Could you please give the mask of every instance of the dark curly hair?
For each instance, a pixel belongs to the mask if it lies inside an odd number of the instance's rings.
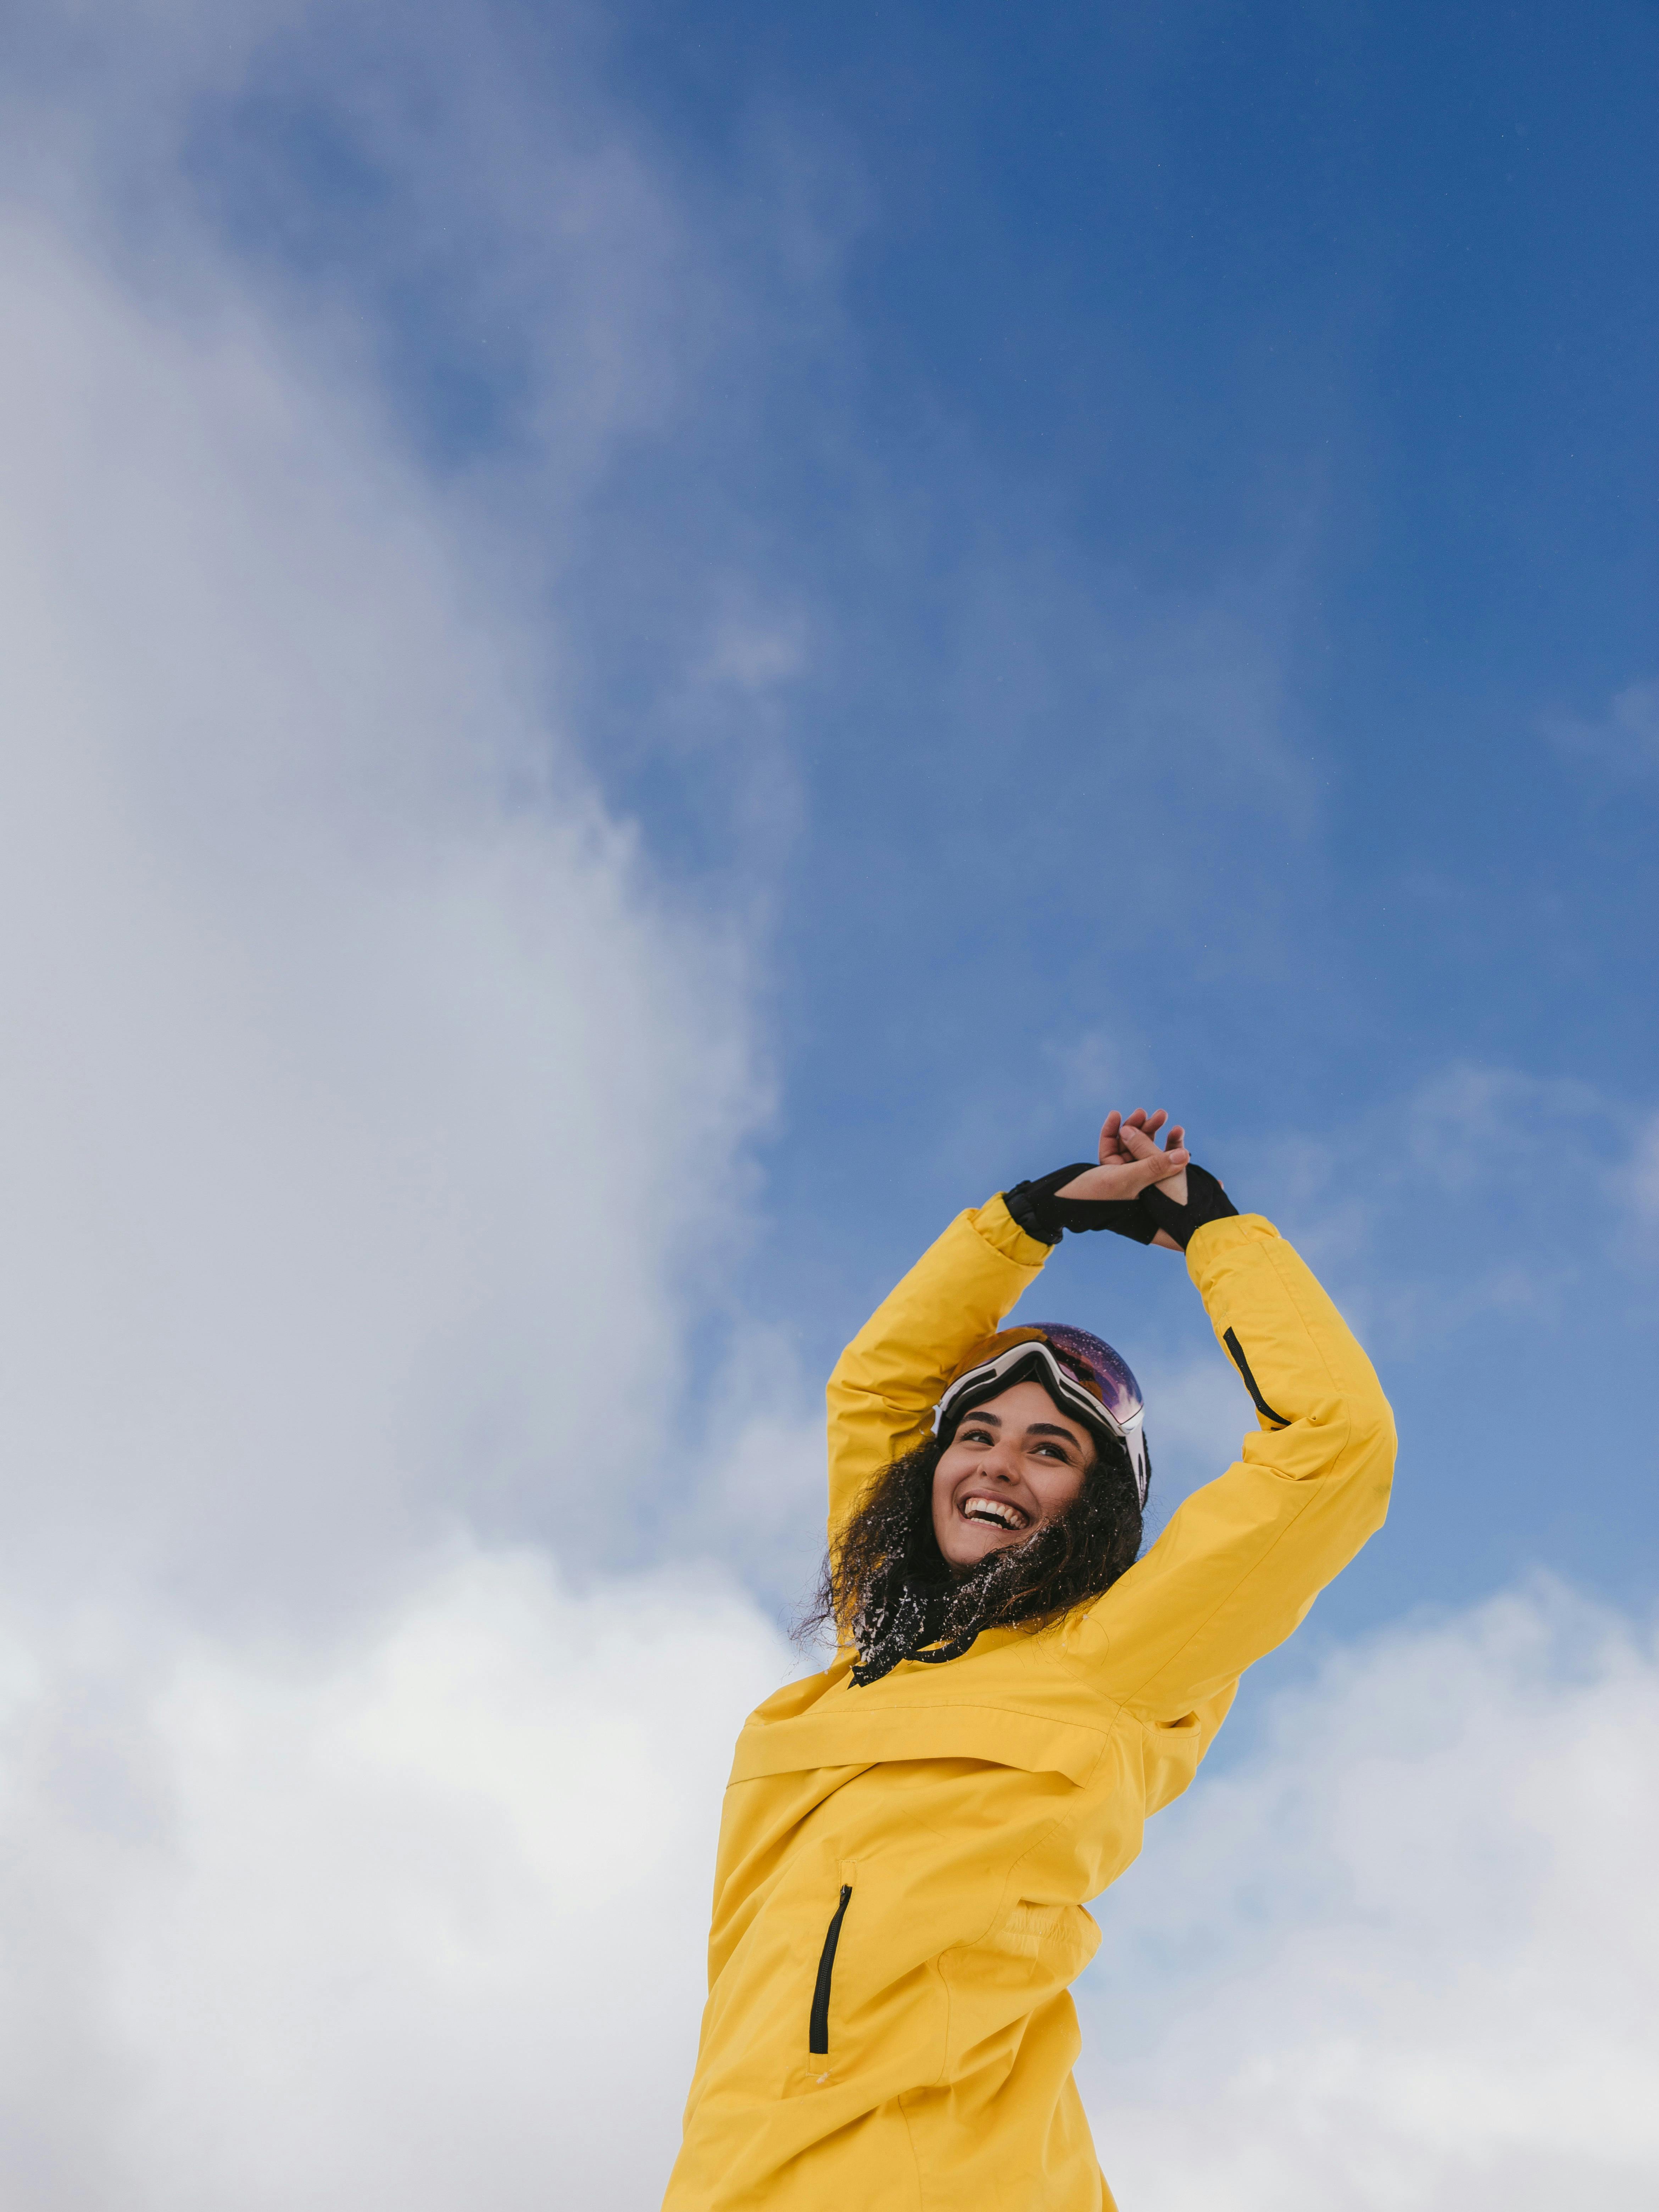
[[[948,1441],[934,1437],[879,1471],[825,1559],[817,1589],[796,1632],[804,1640],[823,1630],[854,1644],[859,1655],[852,1679],[861,1686],[880,1679],[907,1658],[936,1664],[962,1656],[982,1630],[1017,1625],[1036,1631],[1101,1595],[1136,1561],[1143,1537],[1143,1511],[1128,1452],[1116,1439],[1103,1436],[1075,1501],[1018,1544],[1000,1547],[968,1571],[954,1570],[939,1550],[932,1523],[933,1474]]]

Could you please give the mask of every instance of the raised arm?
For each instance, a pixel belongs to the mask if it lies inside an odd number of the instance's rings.
[[[827,1388],[830,1493],[829,1525],[832,1542],[872,1475],[927,1438],[933,1408],[970,1346],[995,1330],[1045,1264],[1053,1247],[1021,1230],[1000,1194],[957,1216],[873,1314],[839,1358]]]
[[[1396,1447],[1392,1414],[1372,1367],[1333,1303],[1299,1255],[1260,1215],[1215,1218],[1191,1231],[1186,1258],[1218,1339],[1256,1405],[1258,1426],[1228,1472],[1184,1502],[1155,1545],[1098,1602],[1079,1641],[1092,1655],[1109,1692],[1154,1722],[1174,1723],[1228,1691],[1246,1667],[1284,1640],[1305,1615],[1314,1599],[1383,1522]]]

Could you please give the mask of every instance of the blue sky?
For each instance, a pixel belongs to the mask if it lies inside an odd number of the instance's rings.
[[[1659,532],[1654,510],[1659,216],[1650,119],[1659,35],[1650,9],[1264,7],[618,8],[583,20],[496,9],[463,99],[441,92],[453,27],[434,17],[404,46],[371,10],[273,40],[234,90],[194,106],[189,174],[234,248],[364,312],[404,436],[515,517],[563,624],[562,684],[609,803],[639,823],[657,867],[745,933],[758,963],[776,1111],[757,1141],[760,1218],[737,1280],[709,1285],[709,1313],[781,1316],[817,1373],[864,1308],[957,1204],[1083,1150],[1096,1104],[1166,1100],[1233,1187],[1319,1254],[1371,1338],[1401,1413],[1405,1482],[1392,1535],[1334,1602],[1348,1622],[1486,1589],[1534,1560],[1631,1600],[1654,1586],[1655,1246],[1636,1164],[1659,1101],[1652,1024]],[[636,274],[656,325],[633,414],[574,502],[538,516],[537,401],[563,247],[538,187],[556,149],[621,137],[672,183],[685,231]],[[1147,1361],[1200,1343],[1186,1288],[1119,1254],[1067,1255],[1054,1292]],[[691,683],[722,605],[757,638],[722,702]]]
[[[21,2212],[365,2202],[510,2212],[558,2185],[628,2212],[661,2186],[696,2027],[708,1864],[731,1734],[799,1656],[781,1633],[821,1540],[823,1376],[872,1304],[959,1206],[1085,1152],[1107,1106],[1166,1103],[1230,1188],[1293,1237],[1351,1314],[1397,1406],[1403,1450],[1390,1525],[1247,1689],[1205,1775],[1103,1905],[1080,2080],[1115,2185],[1144,2211],[1379,2212],[1379,2174],[1430,2211],[1654,2201],[1651,1832],[1658,1810],[1659,1066],[1652,1025],[1659,702],[1657,19],[1650,7],[440,6],[355,0],[50,1],[0,21],[0,2184]],[[1222,1465],[1252,1414],[1173,1258],[1070,1239],[1036,1309],[1101,1329],[1142,1373],[1163,1508]]]

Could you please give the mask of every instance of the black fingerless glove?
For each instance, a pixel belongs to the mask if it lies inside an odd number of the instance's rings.
[[[1152,1231],[1164,1230],[1184,1251],[1194,1230],[1207,1222],[1236,1216],[1238,1211],[1214,1176],[1200,1167],[1190,1163],[1186,1170],[1188,1198],[1186,1206],[1174,1204],[1160,1184],[1149,1185],[1134,1203],[1149,1222]]]
[[[1036,1181],[1022,1182],[1003,1194],[1009,1214],[1029,1236],[1051,1245],[1058,1244],[1065,1230],[1078,1231],[1109,1230],[1144,1244],[1152,1243],[1159,1224],[1146,1218],[1139,1200],[1109,1200],[1059,1198],[1058,1189],[1089,1170],[1097,1163],[1085,1162],[1070,1164]]]
[[[1194,1231],[1205,1223],[1237,1215],[1237,1210],[1215,1177],[1194,1164],[1187,1168],[1188,1200],[1185,1207],[1173,1203],[1158,1183],[1148,1186],[1133,1200],[1109,1200],[1059,1197],[1058,1191],[1097,1164],[1073,1163],[1036,1181],[1024,1182],[1003,1194],[1007,1211],[1021,1229],[1038,1241],[1057,1246],[1064,1231],[1110,1231],[1148,1245],[1161,1229],[1184,1251]]]

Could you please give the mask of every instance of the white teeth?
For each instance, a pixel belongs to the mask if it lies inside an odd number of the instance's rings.
[[[963,1501],[962,1510],[965,1517],[991,1522],[1009,1529],[1018,1529],[1024,1525],[1025,1517],[1018,1509],[1002,1501],[975,1496]]]

